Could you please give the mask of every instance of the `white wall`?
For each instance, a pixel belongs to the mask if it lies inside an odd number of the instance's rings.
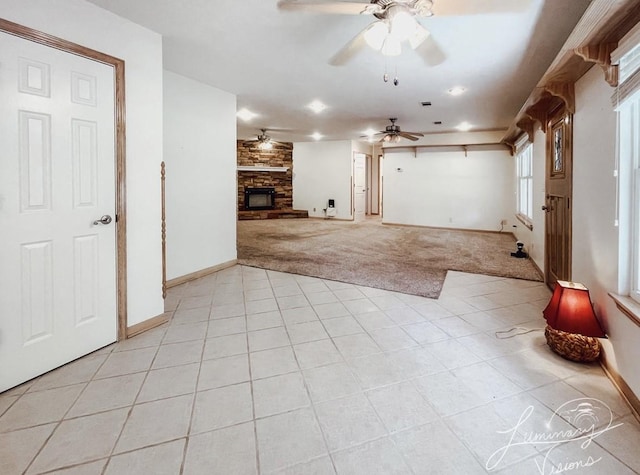
[[[545,202],[545,177],[546,155],[546,136],[539,127],[535,129],[533,146],[533,229],[529,229],[517,219],[511,229],[517,239],[523,242],[525,246],[525,250],[530,256],[540,270],[544,271],[545,261],[545,212],[541,209]],[[514,213],[516,213],[517,207],[517,197],[514,203]]]
[[[459,152],[419,153],[421,165],[417,166],[413,154],[395,152],[385,154],[381,172],[385,174],[383,195],[384,207],[384,222],[392,223],[491,230],[499,231],[502,218],[508,220],[503,231],[510,232],[515,221],[514,196],[514,161],[508,152],[499,150],[487,152],[470,151],[468,158]],[[294,143],[293,158],[293,208],[308,210],[310,217],[324,217],[323,211],[329,198],[336,199],[337,219],[352,219],[351,205],[352,161],[354,151],[373,155],[373,172],[377,175],[377,155],[379,148],[374,149],[368,142],[348,141],[306,142]],[[446,145],[455,144],[498,143],[502,132],[479,132],[430,135],[414,143],[425,145],[442,144]],[[397,167],[406,168],[406,163],[411,170],[401,181],[395,171]],[[412,193],[406,193],[407,186],[412,186]],[[432,205],[438,209],[433,210],[425,209]],[[372,190],[375,198],[378,190]],[[394,167],[392,163],[403,163]],[[372,211],[379,212],[376,206]]]
[[[618,228],[613,224],[616,217],[616,185],[614,177],[616,146],[616,118],[610,99],[614,91],[604,80],[601,68],[593,67],[576,84],[576,111],[574,117],[573,146],[573,185],[572,280],[584,283],[589,289],[596,313],[603,323],[610,340],[603,340],[607,361],[623,378],[636,395],[640,395],[640,374],[637,370],[637,365],[640,360],[640,329],[618,310],[606,293],[618,291]],[[530,252],[539,268],[544,269],[544,213],[540,208],[544,204],[545,174],[545,136],[538,128],[534,141],[534,230],[530,231],[520,224],[516,232],[517,237],[531,247]]]
[[[362,141],[351,141],[352,151],[362,153],[366,155],[372,156],[373,151],[373,147],[371,143]]]
[[[160,165],[162,158],[162,42],[160,35],[103,10],[82,0],[3,0],[0,4],[0,17],[122,59],[126,62],[126,86],[127,222],[127,260],[128,324],[133,325],[164,312],[161,290],[161,250]]]
[[[320,141],[318,142],[297,142],[293,144],[293,208],[301,210],[308,210],[310,217],[325,217],[323,210],[327,207],[327,199],[335,199],[337,219],[352,219],[351,206],[352,146],[352,141]]]
[[[419,151],[416,158],[413,152],[386,152],[383,161],[384,174],[383,195],[383,222],[388,223],[497,231],[501,229],[501,220],[507,220],[504,231],[511,232],[514,219],[514,160],[507,151],[470,151],[466,157],[464,152],[452,151],[430,152]]]
[[[584,283],[589,289],[597,314],[603,321],[610,340],[604,342],[607,359],[624,379],[636,395],[640,395],[640,373],[637,369],[640,358],[640,328],[619,312],[606,293],[618,291],[618,229],[614,224],[616,205],[616,185],[613,173],[615,168],[616,118],[610,99],[614,91],[604,80],[600,68],[594,67],[576,83],[576,112],[574,118],[574,147],[573,222],[573,257],[572,280]]]
[[[236,201],[237,197],[236,178],[236,96],[165,70],[164,77],[164,156],[166,167],[167,264],[167,278],[172,279],[236,259]]]

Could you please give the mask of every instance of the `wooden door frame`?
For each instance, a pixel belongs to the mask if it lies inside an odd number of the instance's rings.
[[[108,65],[114,67],[115,91],[115,163],[116,221],[116,245],[117,299],[117,339],[121,340],[127,338],[127,262],[126,229],[126,139],[125,126],[126,122],[125,105],[125,61],[120,59],[77,44],[19,24],[0,18],[0,31],[33,42]]]
[[[377,195],[378,203],[378,215],[383,219],[383,202],[384,198],[383,191],[384,178],[383,171],[382,166],[383,168],[383,160],[384,156],[381,151],[378,155],[378,172],[377,176],[378,182],[378,197]]]
[[[365,211],[365,215],[372,215],[372,205],[373,201],[372,190],[371,191],[373,178],[372,173],[372,156],[366,153],[365,158],[365,178],[366,186]]]
[[[564,257],[566,261],[566,270],[567,274],[564,278],[570,281],[572,272],[572,232],[573,210],[573,171],[574,167],[573,152],[573,114],[563,106],[555,109],[549,114],[546,126],[545,181],[545,206],[549,205],[548,197],[554,157],[554,133],[559,123],[562,131],[562,152],[565,163],[565,169],[561,172],[568,181],[568,191],[566,195],[569,207],[568,221],[565,225],[567,239]],[[548,213],[545,213],[545,270],[544,275],[545,281],[549,287],[553,288],[555,282],[551,282],[550,249],[548,228],[549,224]]]
[[[371,177],[372,177],[371,182],[372,188],[375,184],[376,193],[371,193],[371,198],[372,210],[375,208],[376,212],[375,213],[372,211],[371,215],[380,216],[381,214],[381,180],[380,176],[381,170],[381,160],[380,155],[376,157],[375,152],[372,152],[371,161],[372,170]],[[374,162],[376,165],[374,174],[373,172],[373,166]]]

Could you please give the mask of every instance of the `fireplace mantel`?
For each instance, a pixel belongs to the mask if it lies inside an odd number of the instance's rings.
[[[259,166],[238,166],[237,171],[260,172],[281,172],[286,173],[289,169],[289,167],[281,167]]]

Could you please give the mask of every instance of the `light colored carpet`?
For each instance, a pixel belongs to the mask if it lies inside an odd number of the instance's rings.
[[[541,277],[529,260],[512,258],[509,253],[516,250],[513,234],[505,234],[387,225],[382,225],[376,220],[369,219],[360,223],[312,219],[238,221],[238,260],[240,264],[267,269],[317,277],[433,298],[438,298],[448,270],[541,281]]]

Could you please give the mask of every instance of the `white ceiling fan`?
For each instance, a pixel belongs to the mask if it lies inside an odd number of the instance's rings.
[[[402,43],[408,43],[412,49],[416,50],[427,64],[432,66],[442,63],[446,57],[429,32],[417,19],[426,17],[452,15],[467,15],[524,11],[532,0],[372,0],[368,3],[318,0],[305,2],[294,0],[279,0],[278,5],[279,10],[334,14],[365,14],[372,15],[377,19],[360,32],[330,59],[329,63],[337,66],[344,65],[367,45],[387,56],[396,56],[402,53]]]

